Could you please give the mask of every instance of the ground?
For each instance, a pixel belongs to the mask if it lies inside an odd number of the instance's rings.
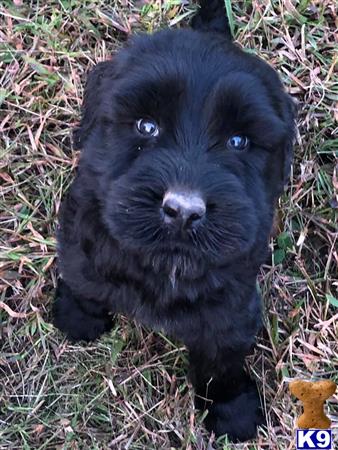
[[[203,450],[236,448],[223,438],[217,441],[203,430],[202,418],[193,408],[193,393],[186,378],[187,354],[181,345],[121,317],[116,319],[112,333],[88,346],[70,344],[50,323],[51,302],[56,281],[55,232],[60,201],[73,177],[79,154],[71,145],[71,130],[78,121],[86,73],[97,62],[107,59],[124,44],[131,32],[152,31],[164,26],[183,27],[196,8],[192,2],[175,0],[159,1],[47,0],[43,1],[3,0],[0,5],[0,280],[0,449],[170,449]],[[260,430],[257,441],[236,447],[246,449],[294,449],[294,424],[300,409],[298,402],[289,395],[288,382],[294,378],[329,378],[338,382],[337,320],[338,316],[337,245],[337,210],[338,206],[337,141],[334,135],[338,80],[335,71],[335,32],[337,25],[335,0],[262,0],[231,2],[225,1],[237,42],[251,52],[257,53],[277,69],[287,89],[299,104],[298,133],[291,181],[280,201],[278,218],[271,242],[272,257],[262,269],[258,281],[264,300],[265,329],[259,337],[255,352],[248,362],[248,368],[260,387],[268,426]],[[337,422],[338,396],[329,401],[329,416]]]

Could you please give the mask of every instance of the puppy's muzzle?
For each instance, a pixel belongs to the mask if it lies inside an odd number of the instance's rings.
[[[189,228],[196,228],[206,214],[206,205],[203,199],[197,192],[173,191],[168,191],[164,196],[162,206],[162,213],[164,222],[169,225],[175,225],[180,226],[186,229]]]

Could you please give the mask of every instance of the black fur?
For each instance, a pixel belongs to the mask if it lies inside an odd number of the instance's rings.
[[[190,377],[195,387],[197,407],[210,409],[205,424],[218,435],[227,433],[232,440],[247,440],[255,435],[256,425],[263,422],[257,389],[243,369],[244,359],[254,343],[255,336],[261,325],[261,302],[256,289],[256,275],[267,254],[267,245],[276,201],[289,174],[294,130],[294,114],[291,100],[284,91],[277,75],[265,62],[242,51],[232,43],[223,9],[223,2],[219,1],[201,2],[201,8],[192,25],[196,29],[168,30],[134,38],[127,47],[110,61],[98,64],[89,76],[85,93],[82,121],[74,139],[82,151],[78,173],[62,206],[58,236],[59,269],[62,276],[54,308],[54,323],[72,339],[92,340],[111,327],[111,313],[121,313],[183,341],[189,350],[191,359]],[[180,231],[166,226],[159,212],[165,191],[176,186],[197,190],[207,202],[206,218],[196,230]],[[143,117],[155,119],[160,124],[160,135],[154,138],[145,138],[136,131],[135,122]],[[246,151],[227,150],[225,143],[232,134],[245,134],[252,142]]]

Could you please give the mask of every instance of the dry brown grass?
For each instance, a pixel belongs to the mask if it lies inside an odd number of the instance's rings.
[[[130,32],[152,31],[164,25],[182,26],[195,7],[188,2],[170,1],[127,1],[79,0],[11,1],[0,2],[0,135],[1,141],[0,280],[0,449],[214,449],[235,447],[205,434],[200,416],[193,409],[192,394],[185,377],[187,362],[184,349],[161,335],[147,331],[123,318],[116,319],[113,332],[90,346],[70,345],[49,323],[51,301],[55,284],[55,219],[63,193],[71,180],[79,155],[70,148],[70,130],[78,119],[86,72],[97,62],[107,58],[122,45]],[[268,428],[260,430],[257,442],[237,446],[246,449],[294,449],[294,421],[300,409],[287,391],[287,380],[297,377],[338,379],[337,324],[338,320],[337,239],[338,180],[335,111],[338,81],[335,69],[335,33],[337,19],[335,0],[255,0],[234,2],[232,20],[235,24],[239,43],[269,61],[280,73],[287,88],[300,103],[299,132],[292,179],[280,203],[280,224],[276,237],[271,241],[274,257],[261,271],[259,283],[265,302],[265,328],[249,366],[264,394]],[[337,400],[336,396],[330,403],[329,413],[338,428]]]

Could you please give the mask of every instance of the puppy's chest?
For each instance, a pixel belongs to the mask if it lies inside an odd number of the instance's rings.
[[[109,283],[113,286],[121,286],[121,295],[112,296],[117,301],[115,305],[120,312],[129,315],[143,315],[138,311],[147,311],[147,316],[156,316],[165,314],[165,311],[170,310],[170,316],[174,316],[187,309],[198,309],[211,298],[222,301],[230,292],[235,290],[233,280],[229,282],[228,277],[222,268],[215,268],[207,270],[203,265],[190,265],[190,270],[180,271],[174,264],[163,268],[158,267],[154,268],[153,260],[149,257],[149,261],[139,255],[131,254],[122,251],[109,240],[101,243],[99,239],[95,245],[96,255],[89,260],[94,261],[95,271]]]
[[[100,274],[109,283],[128,286],[138,292],[139,296],[138,300],[147,303],[153,303],[165,305],[175,302],[181,301],[189,303],[193,303],[199,300],[204,296],[212,289],[218,288],[221,284],[216,275],[211,277],[208,273],[201,273],[196,276],[188,275],[182,276],[175,266],[171,267],[159,268],[154,269],[151,260],[146,262],[136,255],[132,255],[120,251],[112,246],[100,245],[96,250],[98,251],[94,258],[90,258],[94,263],[96,273]]]
[[[138,300],[141,304],[148,305],[152,305],[155,310],[156,306],[165,307],[175,304],[189,305],[202,301],[207,295],[208,290],[207,287],[207,279],[192,280],[180,278],[173,278],[172,274],[162,273],[154,273],[146,270],[132,273],[128,272],[119,272],[118,279],[122,280],[126,286],[133,286],[135,290],[140,294]],[[112,279],[116,278],[116,274]]]
[[[120,258],[118,263],[105,270],[105,279],[111,283],[112,291],[109,296],[111,310],[128,316],[149,327],[167,332],[180,338],[182,333],[189,329],[193,335],[197,334],[201,328],[211,330],[213,329],[214,318],[222,318],[222,334],[235,333],[234,323],[244,323],[244,327],[251,330],[254,325],[252,321],[252,313],[247,309],[244,315],[242,300],[238,294],[240,287],[234,278],[229,279],[222,270],[208,271],[200,277],[192,278],[180,276],[167,271],[160,271],[154,272],[150,267],[139,264],[136,259],[125,265]],[[119,286],[116,290],[113,286]]]
[[[124,283],[125,289],[122,291],[126,293],[123,299],[113,296],[117,307],[117,311],[131,317],[148,326],[164,330],[170,330],[176,327],[178,323],[181,323],[183,317],[195,321],[211,304],[223,309],[225,303],[228,303],[227,310],[232,316],[231,311],[234,305],[233,299],[230,297],[230,304],[227,300],[231,289],[226,287],[219,287],[216,289],[210,285],[210,280],[206,277],[194,280],[177,277],[174,281],[167,273],[153,273],[149,271],[144,273],[141,277],[139,272],[137,277],[125,274]]]
[[[245,308],[243,314],[243,297],[238,295],[238,292],[232,290],[230,286],[226,286],[222,289],[207,292],[203,291],[202,281],[184,283],[180,280],[173,286],[171,280],[159,280],[150,282],[149,277],[137,292],[141,295],[134,301],[129,297],[124,310],[119,311],[135,319],[139,322],[154,329],[165,332],[180,339],[186,339],[188,333],[192,337],[204,333],[217,336],[217,340],[229,336],[241,340],[243,332],[238,337],[238,326],[245,329],[250,334],[257,332],[257,319],[258,303],[252,300],[252,294],[247,296]],[[215,328],[215,323],[220,326]]]

